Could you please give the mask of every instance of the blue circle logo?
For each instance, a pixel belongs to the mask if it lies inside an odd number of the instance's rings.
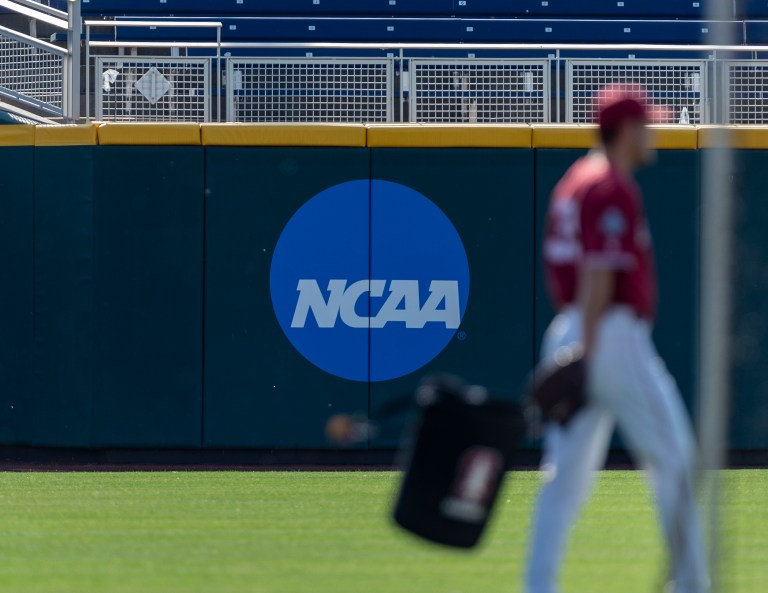
[[[383,381],[398,378],[420,369],[442,352],[459,329],[469,297],[469,269],[466,252],[457,231],[444,213],[426,197],[405,186],[385,181],[360,180],[340,184],[318,194],[296,212],[283,231],[276,246],[271,267],[270,287],[273,306],[279,323],[291,343],[307,360],[330,374],[356,381]]]

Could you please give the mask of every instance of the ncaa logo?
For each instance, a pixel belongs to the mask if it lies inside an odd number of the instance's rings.
[[[422,368],[444,350],[460,326],[469,297],[469,268],[465,249],[454,226],[444,213],[426,197],[405,186],[385,181],[360,180],[340,184],[322,192],[303,205],[290,220],[278,240],[271,264],[270,287],[273,306],[278,321],[291,344],[311,363],[333,375],[354,381],[383,381],[398,378]]]

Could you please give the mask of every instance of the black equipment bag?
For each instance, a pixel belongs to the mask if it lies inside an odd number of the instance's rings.
[[[487,399],[484,389],[465,385],[451,376],[426,380],[418,390],[417,399],[423,411],[407,449],[407,465],[394,514],[395,521],[406,530],[433,542],[461,548],[470,548],[476,545],[484,532],[499,491],[505,470],[511,466],[524,432],[523,414],[519,406]]]

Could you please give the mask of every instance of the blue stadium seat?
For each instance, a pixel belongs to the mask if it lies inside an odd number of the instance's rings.
[[[464,29],[463,41],[478,43],[490,42],[525,43],[604,43],[693,44],[705,42],[707,34],[718,26],[732,27],[739,37],[740,43],[743,36],[740,22],[724,22],[716,23],[704,21],[671,20],[663,21],[637,20],[628,21],[608,20],[585,20],[565,19],[561,20],[529,19],[466,19],[461,21]]]
[[[449,17],[454,13],[454,0],[83,0],[83,13],[92,16],[165,15],[205,15],[211,17],[233,15],[249,16],[268,15],[322,16],[326,15],[341,16],[371,15],[384,16],[429,15]]]
[[[217,19],[223,23],[222,39],[226,41],[275,41],[316,42],[320,41],[341,42],[455,42],[461,40],[462,30],[461,21],[457,19],[398,19],[350,18],[346,19],[322,18],[285,18],[275,17],[255,18],[246,17]],[[123,28],[117,27],[117,40],[137,40],[210,41],[215,34],[211,30],[171,28],[164,29],[140,28]]]
[[[299,48],[275,49],[229,48],[222,52],[222,56],[245,57],[286,58],[305,58],[309,55],[320,58],[386,58],[395,53],[391,51],[364,49],[345,49],[322,50],[322,52],[314,52]],[[215,57],[215,50],[207,49],[192,48],[188,50],[187,55],[201,57]]]
[[[666,43],[695,44],[705,42],[707,33],[719,26],[732,27],[740,43],[744,40],[741,22],[714,22],[686,20],[651,21],[647,20],[621,21],[617,20],[531,19],[435,19],[325,18],[233,17],[223,19],[222,39],[226,41],[252,41],[407,42],[528,43]],[[214,35],[212,31],[203,29],[155,29],[147,28],[127,29],[118,27],[117,36],[118,40],[137,40],[210,41]]]
[[[619,18],[702,18],[704,0],[524,0],[518,0],[514,2],[507,0],[456,0],[456,14],[460,16],[527,17],[561,17],[565,16]]]
[[[768,0],[741,0],[739,11],[738,18],[751,19],[757,19],[768,18]]]
[[[343,0],[83,0],[83,11],[88,17],[101,16],[221,20],[224,25],[221,36],[228,41],[443,42],[606,43],[678,43],[693,44],[707,41],[706,32],[717,26],[733,27],[739,43],[746,41],[752,43],[768,42],[768,24],[761,22],[732,22],[716,24],[701,21],[703,0]],[[188,29],[119,29],[117,39],[197,41],[213,39],[213,31]],[[745,0],[744,9],[751,15],[768,17],[768,0]],[[497,18],[511,15],[518,18]],[[578,19],[557,17],[586,17]]]
[[[408,15],[518,17],[556,17],[561,16],[623,18],[703,18],[704,0],[518,0],[508,0],[131,0],[83,0],[83,13],[90,15],[139,15],[153,14],[174,15],[188,14],[207,15],[336,15],[340,16],[369,15],[389,16]],[[747,0],[746,14],[753,16],[768,16],[768,0]],[[61,6],[67,3],[63,0],[56,0]]]
[[[751,44],[764,44],[768,43],[768,21],[748,21],[746,24],[746,43]]]
[[[315,15],[332,15],[341,16],[366,15],[389,16],[425,15],[445,17],[453,16],[454,9],[454,0],[318,0],[318,4],[314,4],[314,0],[303,0],[311,6],[305,13]],[[282,2],[272,2],[282,9]],[[270,4],[262,0],[261,4]]]

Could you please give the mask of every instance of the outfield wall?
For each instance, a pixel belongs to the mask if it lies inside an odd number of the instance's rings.
[[[0,444],[80,447],[217,448],[325,448],[324,425],[329,413],[374,411],[394,397],[413,389],[423,373],[449,370],[513,399],[535,359],[540,337],[552,313],[543,289],[538,250],[541,222],[551,188],[568,165],[593,143],[594,129],[576,126],[274,125],[162,125],[108,124],[65,127],[0,126],[0,190],[4,199],[0,255],[6,278],[0,309],[0,410]],[[437,357],[417,371],[386,381],[351,381],[326,372],[301,355],[277,320],[270,291],[272,255],[289,221],[310,199],[333,187],[362,179],[370,189],[350,197],[337,243],[374,278],[398,254],[406,268],[409,241],[425,243],[419,232],[381,249],[379,229],[398,222],[392,183],[425,196],[452,222],[463,244],[471,280],[460,327]],[[656,246],[661,284],[661,308],[656,342],[693,410],[695,369],[701,157],[710,136],[706,128],[658,128],[659,163],[640,174]],[[768,129],[736,131],[740,170],[735,182],[744,196],[739,218],[735,399],[732,446],[741,449],[768,448],[768,371],[762,361],[762,345],[768,338],[768,205],[761,194],[768,157]],[[375,376],[386,341],[377,329],[346,330],[355,348],[341,353],[369,365],[369,376]],[[395,445],[400,426],[397,422],[364,446],[383,448]],[[404,342],[404,356],[420,346],[421,332],[415,328]],[[322,247],[308,237],[304,245],[308,259]],[[329,277],[352,273],[336,268]]]

